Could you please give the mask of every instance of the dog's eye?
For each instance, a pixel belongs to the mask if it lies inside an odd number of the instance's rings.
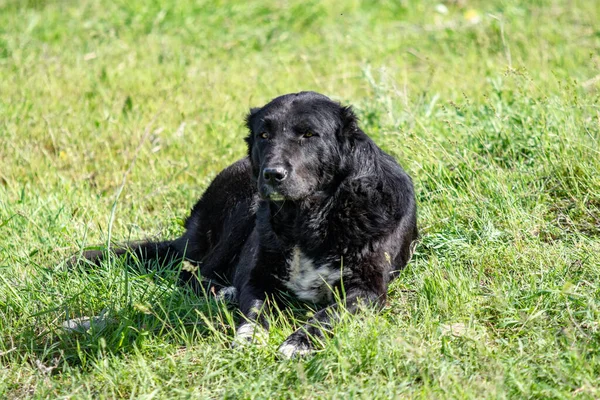
[[[314,133],[310,131],[309,131],[305,133],[304,133],[303,137],[305,138],[309,138],[314,136]]]
[[[261,132],[259,136],[263,139],[268,139],[269,135],[268,137],[268,133],[265,132]]]

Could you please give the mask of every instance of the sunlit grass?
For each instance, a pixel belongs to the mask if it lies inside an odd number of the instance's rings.
[[[534,397],[541,398],[598,397],[597,378],[600,372],[600,158],[599,131],[600,3],[592,1],[451,1],[440,7],[435,1],[330,1],[259,3],[208,1],[0,1],[0,397],[303,398],[389,398],[395,396],[430,398]],[[277,94],[314,89],[355,108],[364,130],[413,175],[417,192],[422,240],[414,259],[390,289],[389,306],[380,314],[367,312],[359,318],[345,318],[315,356],[287,362],[276,357],[277,345],[311,313],[308,307],[275,317],[267,345],[231,349],[236,310],[178,287],[173,273],[157,273],[116,259],[95,270],[68,270],[62,261],[85,246],[130,239],[176,237],[191,206],[218,171],[245,154],[243,117],[250,107],[262,105]],[[83,333],[64,330],[61,324],[71,318],[103,314],[108,322]]]

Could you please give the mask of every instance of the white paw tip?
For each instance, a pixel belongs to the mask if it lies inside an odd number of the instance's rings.
[[[296,357],[303,356],[310,354],[312,351],[311,349],[304,346],[291,343],[284,342],[278,349],[279,352],[284,358],[289,359]]]
[[[240,345],[248,344],[253,342],[258,343],[265,343],[267,339],[267,333],[265,329],[258,325],[253,323],[244,323],[238,327],[233,344],[234,347]]]

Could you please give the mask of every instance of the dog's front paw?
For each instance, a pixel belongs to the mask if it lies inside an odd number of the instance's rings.
[[[237,347],[245,345],[251,343],[257,343],[262,344],[266,343],[268,334],[267,330],[258,324],[251,322],[245,322],[237,328],[235,337],[232,343],[232,347]]]
[[[289,336],[280,346],[278,350],[282,357],[289,359],[299,357],[305,356],[313,352],[314,348],[309,338],[304,333],[296,332]]]

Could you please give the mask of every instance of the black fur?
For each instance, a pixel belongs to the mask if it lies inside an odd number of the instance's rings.
[[[413,243],[417,238],[415,197],[411,180],[394,159],[382,151],[359,127],[353,110],[312,91],[280,96],[261,108],[252,109],[246,119],[248,156],[227,168],[218,175],[192,210],[183,236],[173,241],[158,243],[141,243],[130,245],[128,249],[117,249],[117,253],[131,252],[144,259],[186,259],[199,266],[201,279],[219,285],[236,287],[241,312],[246,316],[237,332],[253,332],[260,327],[268,329],[266,319],[260,311],[269,297],[277,300],[282,292],[307,300],[329,303],[309,321],[286,340],[280,349],[288,356],[301,353],[311,348],[313,343],[333,321],[336,305],[329,291],[344,292],[346,309],[353,313],[360,302],[382,305],[385,301],[388,284],[409,261]],[[102,253],[87,252],[85,257],[98,260]],[[182,279],[198,283],[188,272]]]

